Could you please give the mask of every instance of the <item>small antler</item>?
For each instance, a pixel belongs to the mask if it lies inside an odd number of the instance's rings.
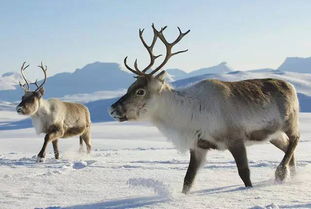
[[[22,78],[24,79],[25,83],[26,84],[21,84],[21,82],[19,82],[20,87],[24,89],[25,91],[29,90],[30,87],[28,82],[25,76],[24,72],[29,66],[30,65],[25,66],[26,62],[23,62],[23,63],[20,69],[21,71]]]
[[[38,91],[45,83],[47,79],[47,66],[45,65],[44,67],[42,62],[41,61],[41,65],[37,66],[43,71],[44,75],[44,79],[42,83],[41,82],[40,86],[38,85],[37,80],[32,84],[35,84],[37,87],[38,88],[34,91]]]
[[[125,57],[124,62],[124,64],[128,70],[129,70],[135,74],[139,75],[143,75],[145,73],[143,73],[138,69],[137,64],[137,59],[134,64],[135,70],[128,66],[127,62],[127,58],[129,57]]]
[[[152,71],[149,75],[152,75],[161,69],[168,61],[172,56],[188,51],[189,50],[183,50],[172,53],[172,49],[174,45],[175,45],[186,35],[191,31],[189,30],[184,33],[183,33],[179,27],[178,28],[179,32],[179,36],[176,39],[176,40],[171,43],[168,42],[165,38],[163,34],[163,31],[168,27],[166,26],[161,28],[159,32],[154,26],[154,24],[152,24],[153,33],[154,33],[153,39],[150,45],[147,44],[144,39],[143,36],[144,29],[139,29],[139,37],[144,46],[147,50],[149,54],[150,58],[150,62],[143,70],[139,70],[137,62],[137,59],[135,60],[134,65],[135,70],[128,66],[127,61],[127,57],[125,57],[124,62],[125,65],[127,69],[134,73],[138,75],[147,75],[146,71],[150,69],[154,64],[156,59],[163,55],[154,55],[153,53],[153,49],[157,40],[158,37],[166,47],[166,55],[163,61],[157,68]]]

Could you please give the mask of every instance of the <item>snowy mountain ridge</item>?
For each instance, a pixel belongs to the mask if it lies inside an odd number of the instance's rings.
[[[49,77],[45,86],[46,90],[46,98],[55,97],[69,97],[81,94],[89,94],[102,91],[119,91],[128,87],[134,80],[133,75],[121,69],[120,65],[116,63],[112,63],[94,62],[72,72],[59,73],[53,76]],[[191,79],[198,76],[213,75],[228,74],[229,78],[231,73],[237,73],[237,71],[229,67],[225,61],[215,66],[200,69],[189,72],[186,72],[180,69],[166,69],[172,82],[184,79]],[[247,71],[242,71],[241,74],[251,72],[257,77],[256,73],[279,74],[287,72],[298,73],[311,73],[311,70],[308,71],[311,58],[287,58],[281,66],[276,70],[268,68],[251,70]],[[0,78],[0,100],[5,101],[18,101],[23,91],[18,87],[18,81],[21,80],[19,73],[5,73]],[[289,76],[302,77],[298,74],[293,74]]]
[[[188,73],[180,69],[167,69],[166,71],[171,77],[174,81],[191,77],[200,75],[209,74],[213,74],[226,73],[234,71],[231,67],[228,67],[226,62],[223,62],[219,64],[214,66],[203,68],[202,68],[188,72]]]
[[[4,74],[0,77],[0,91],[3,90],[12,90],[16,89],[17,84],[18,85],[21,78],[20,74],[18,73],[13,72],[9,72]]]
[[[133,75],[120,69],[119,65],[115,63],[106,63],[96,62],[87,65],[83,68],[79,69],[72,73],[63,73],[57,74],[49,78],[45,86],[46,91],[45,98],[56,97],[65,101],[78,102],[84,103],[90,110],[93,122],[110,121],[112,120],[106,111],[109,107],[118,97],[122,95],[134,80]],[[188,86],[205,79],[216,79],[226,81],[234,81],[259,78],[274,78],[288,81],[296,87],[301,107],[301,112],[311,112],[311,73],[306,73],[285,71],[269,69],[261,69],[246,71],[234,71],[226,65],[225,62],[210,68],[206,68],[187,73],[179,69],[168,69],[169,77],[172,78],[171,83],[175,88],[181,88]],[[23,93],[20,88],[13,88],[0,91],[0,109],[7,110],[14,110]],[[19,75],[16,73],[6,73],[0,78],[12,79],[16,83]],[[216,70],[222,68],[225,73],[208,73]],[[31,126],[29,122],[22,122],[23,126],[27,125]],[[18,123],[12,127],[18,127]]]
[[[278,69],[278,70],[285,71],[295,72],[304,73],[311,73],[311,57],[304,58],[298,57],[288,57],[281,65]]]

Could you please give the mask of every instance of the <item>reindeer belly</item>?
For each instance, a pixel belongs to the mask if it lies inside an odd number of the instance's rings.
[[[255,131],[251,133],[247,139],[248,139],[245,144],[248,146],[255,144],[262,143],[268,141],[270,141],[274,139],[286,139],[288,138],[285,132],[280,130],[274,131],[275,132],[270,132],[265,130],[261,130],[259,131]]]
[[[82,135],[85,130],[85,127],[67,127],[65,130],[64,134],[62,138],[65,138],[74,136],[78,135]]]
[[[198,138],[196,146],[197,146],[203,149],[211,149],[224,150],[228,149],[228,147],[225,138],[217,138],[211,137],[208,137],[204,138]]]
[[[198,137],[197,146],[204,149],[209,149],[226,150],[232,144],[241,142],[248,146],[255,144],[262,143],[274,139],[284,138],[286,134],[274,125],[274,127],[264,128],[253,130],[246,132],[246,130],[240,129],[230,129],[229,127],[225,133],[218,132],[218,135],[215,131],[212,135],[203,135],[199,134]]]
[[[216,144],[209,141],[203,139],[199,139],[197,143],[197,145],[199,148],[206,149],[219,149],[217,145]]]

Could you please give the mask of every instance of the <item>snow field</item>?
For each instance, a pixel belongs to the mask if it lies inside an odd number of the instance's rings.
[[[4,131],[0,131],[0,208],[47,208],[51,209],[70,208],[86,209],[107,208],[239,208],[311,208],[311,156],[310,152],[311,148],[311,114],[303,113],[301,117],[301,124],[302,136],[296,152],[297,166],[297,175],[293,178],[289,178],[286,183],[278,184],[274,182],[274,170],[283,157],[283,153],[269,143],[248,147],[248,155],[251,172],[251,178],[255,187],[246,190],[238,175],[234,160],[228,151],[210,151],[207,156],[207,162],[199,172],[189,196],[182,194],[181,190],[189,159],[189,154],[178,153],[170,143],[153,127],[145,124],[112,122],[106,123],[94,123],[93,128],[93,151],[90,155],[78,153],[79,141],[77,137],[59,140],[61,159],[55,161],[50,144],[45,163],[36,163],[36,155],[39,151],[43,142],[43,135],[36,136],[33,128],[25,129]],[[0,111],[0,118],[10,118],[16,113],[7,111]]]

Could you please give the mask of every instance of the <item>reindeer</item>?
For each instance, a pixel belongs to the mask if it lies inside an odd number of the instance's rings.
[[[75,103],[63,102],[57,99],[52,99],[46,100],[41,97],[44,95],[44,90],[43,86],[47,79],[47,66],[44,67],[42,63],[38,67],[44,72],[44,79],[40,86],[37,82],[29,83],[25,77],[24,72],[30,65],[25,66],[25,61],[21,67],[21,75],[25,82],[22,86],[21,82],[20,85],[24,90],[24,95],[21,102],[16,108],[17,113],[24,115],[29,115],[31,118],[37,134],[45,133],[44,143],[42,148],[37,157],[37,162],[43,162],[46,154],[46,148],[49,142],[52,142],[55,156],[56,159],[59,159],[58,140],[60,138],[64,138],[79,135],[80,137],[80,151],[83,151],[83,140],[87,147],[87,152],[90,153],[91,149],[90,127],[91,125],[90,114],[88,108],[81,104]],[[30,84],[35,84],[37,88],[33,91],[30,90]]]
[[[190,161],[184,181],[182,192],[188,194],[198,170],[204,161],[207,151],[211,149],[222,150],[229,150],[235,160],[239,175],[246,187],[252,187],[246,151],[246,146],[251,144],[269,141],[278,148],[284,151],[285,155],[275,171],[276,181],[283,182],[289,173],[294,174],[295,168],[294,151],[300,137],[298,119],[299,105],[295,89],[292,85],[284,81],[270,78],[246,80],[235,82],[228,82],[217,80],[204,80],[190,86],[180,89],[175,89],[165,82],[165,70],[160,71],[172,56],[188,51],[187,50],[172,52],[172,48],[191,30],[183,33],[178,26],[179,34],[175,41],[169,43],[163,34],[166,27],[157,30],[152,24],[154,38],[149,46],[143,38],[143,30],[139,30],[139,36],[150,57],[150,64],[140,71],[136,59],[133,68],[127,66],[127,56],[124,60],[125,67],[137,76],[137,80],[128,88],[127,93],[111,106],[110,115],[118,121],[150,121],[166,136],[170,139],[177,148],[182,151],[190,150]],[[161,64],[152,70],[151,69],[155,61],[160,55],[154,56],[153,49],[158,38],[166,46],[166,55]],[[152,72],[147,73],[148,69]]]

